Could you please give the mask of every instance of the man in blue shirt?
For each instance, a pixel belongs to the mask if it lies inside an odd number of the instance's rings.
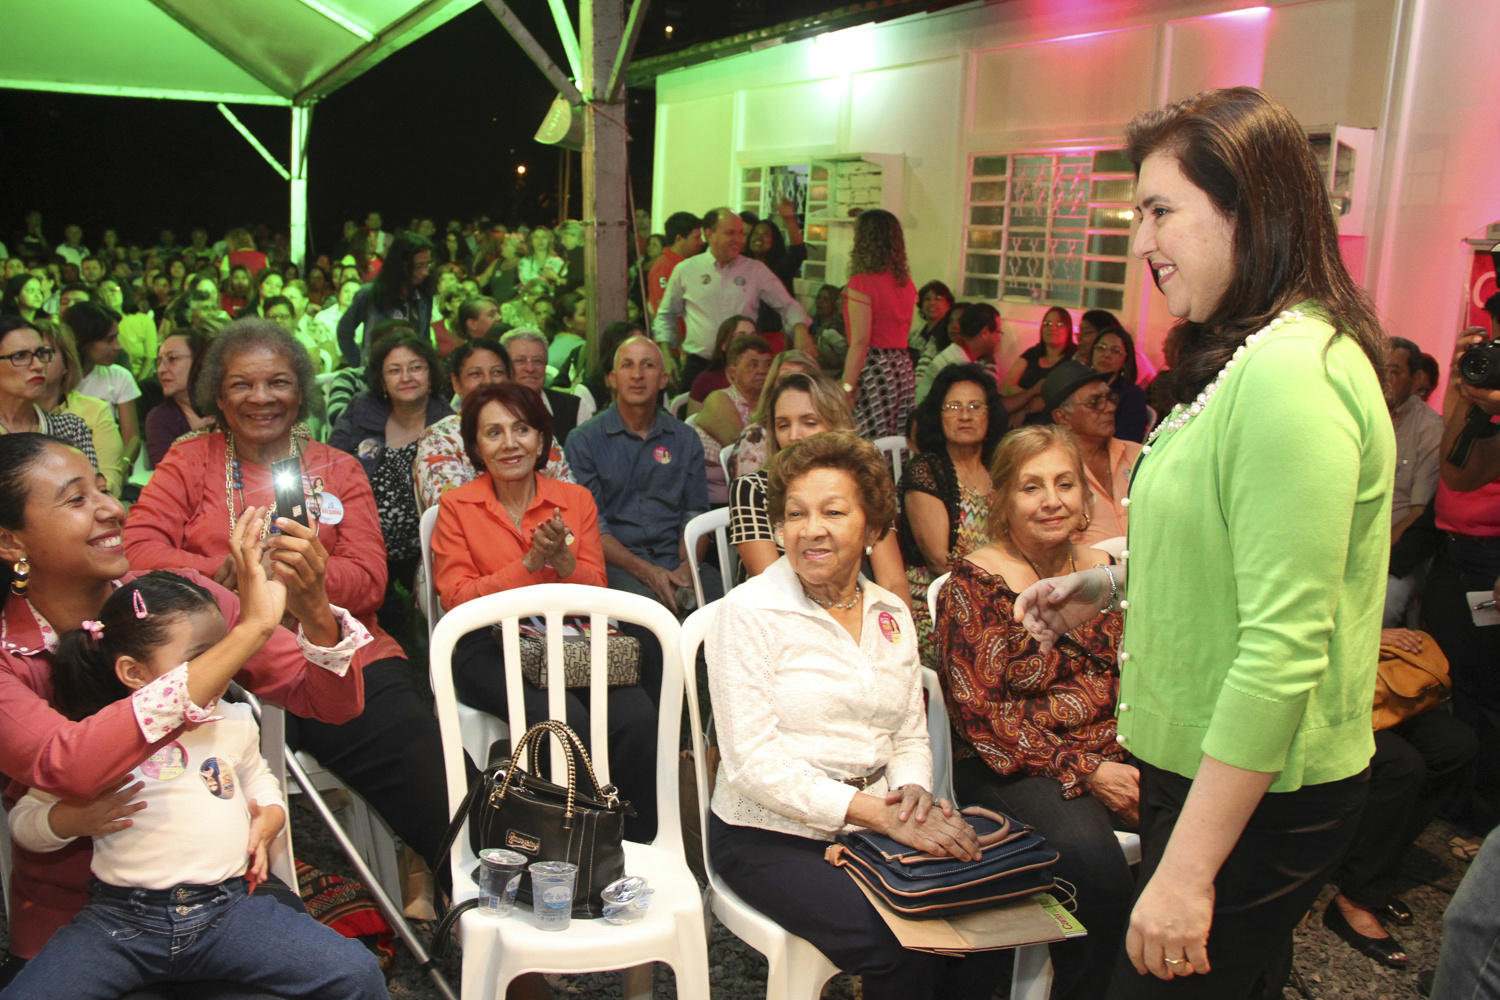
[[[614,369],[606,377],[616,404],[574,430],[568,440],[568,459],[578,483],[591,491],[596,503],[610,587],[658,599],[676,614],[679,610],[678,593],[685,589],[691,594],[692,581],[683,534],[688,521],[709,509],[703,447],[695,431],[657,406],[668,377],[660,348],[647,337],[637,336],[624,341],[616,351]],[[710,600],[722,595],[707,593],[714,573],[704,577],[705,597]]]

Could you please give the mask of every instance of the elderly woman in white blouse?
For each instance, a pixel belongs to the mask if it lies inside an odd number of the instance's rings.
[[[871,444],[849,433],[815,434],[777,453],[769,472],[769,510],[786,555],[723,599],[707,644],[708,674],[722,756],[708,833],[713,862],[726,883],[745,901],[791,932],[809,941],[843,971],[862,976],[866,1000],[991,997],[997,983],[996,952],[955,960],[904,949],[847,873],[824,861],[826,845],[842,830],[867,827],[934,854],[977,859],[976,836],[947,802],[931,797],[932,767],[914,628],[905,602],[860,575],[861,559],[895,519],[894,490],[885,461]]]

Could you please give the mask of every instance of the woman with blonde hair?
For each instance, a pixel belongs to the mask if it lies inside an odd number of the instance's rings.
[[[1053,995],[1061,1000],[1096,1000],[1105,993],[1124,935],[1134,883],[1113,833],[1116,824],[1135,825],[1138,807],[1138,774],[1115,739],[1118,674],[1115,661],[1122,625],[1121,614],[1114,610],[1075,629],[1064,641],[1045,651],[1013,617],[1016,595],[1039,579],[1076,567],[1109,563],[1110,556],[1074,542],[1074,531],[1088,520],[1090,498],[1078,445],[1068,429],[1038,425],[1013,432],[1002,439],[990,463],[991,489],[987,544],[952,562],[951,577],[938,596],[936,624],[937,668],[954,733],[954,790],[959,801],[1004,811],[1035,827],[1060,854],[1056,875],[1076,887],[1079,919],[1090,930],[1087,937],[1051,945],[1056,978]]]
[[[813,435],[833,431],[851,432],[853,428],[849,411],[836,384],[815,370],[786,376],[775,387],[769,398],[766,467],[733,480],[730,492],[730,542],[735,545],[748,578],[759,575],[782,555],[782,545],[773,529],[768,504],[768,469],[779,450]],[[911,607],[911,598],[895,531],[885,531],[867,554],[876,582]]]
[[[731,454],[728,472],[731,479],[757,471],[768,462],[767,439],[770,416],[769,401],[780,378],[796,373],[815,373],[819,370],[813,358],[801,350],[792,349],[777,354],[773,359],[755,406],[736,440],[734,450]]]
[[[874,208],[861,214],[856,224],[849,269],[851,274],[845,291],[845,323],[849,344],[840,385],[853,404],[857,433],[868,439],[904,434],[915,398],[915,373],[908,347],[908,329],[918,292],[909,275],[902,225],[894,214]]]
[[[94,447],[98,467],[112,494],[119,496],[124,484],[128,466],[124,459],[124,447],[119,427],[106,401],[77,391],[83,376],[77,348],[71,332],[65,325],[54,321],[38,320],[31,325],[42,337],[44,345],[54,350],[53,359],[46,364],[44,390],[38,405],[49,414],[74,414],[87,425]]]

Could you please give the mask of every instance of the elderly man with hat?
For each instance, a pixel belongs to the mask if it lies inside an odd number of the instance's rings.
[[[1043,383],[1042,396],[1046,409],[1055,424],[1069,429],[1077,439],[1089,488],[1094,498],[1090,525],[1077,536],[1077,541],[1086,545],[1127,534],[1127,509],[1121,502],[1127,495],[1131,470],[1143,445],[1115,438],[1115,415],[1119,396],[1104,383],[1108,375],[1096,371],[1078,360],[1068,359],[1054,366]]]

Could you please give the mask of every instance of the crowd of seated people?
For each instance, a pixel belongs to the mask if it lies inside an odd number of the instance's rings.
[[[806,251],[791,203],[763,219],[727,208],[675,213],[631,246],[632,298],[626,316],[591,316],[583,290],[582,228],[414,223],[388,234],[378,213],[346,226],[335,250],[298,268],[263,228],[143,249],[108,235],[92,254],[73,225],[56,248],[34,239],[4,265],[0,363],[0,428],[41,433],[78,447],[109,489],[87,500],[121,533],[120,570],[195,573],[227,611],[241,589],[232,533],[271,499],[270,462],[300,457],[314,528],[277,534],[270,560],[306,571],[287,608],[311,664],[358,633],[359,710],[332,709],[307,693],[294,642],[253,679],[294,693],[289,737],[362,795],[430,865],[449,815],[436,724],[424,700],[422,666],[407,663],[422,554],[417,522],[435,506],[433,587],[445,608],[517,586],[562,581],[641,594],[684,616],[697,604],[689,564],[714,559],[706,543],[689,552],[684,531],[694,516],[724,505],[743,570],[706,649],[722,763],[707,840],[724,876],[742,897],[867,979],[866,995],[982,995],[991,962],[934,963],[898,947],[883,926],[827,924],[829,906],[801,913],[814,847],[850,823],[969,850],[932,795],[917,669],[936,669],[954,732],[952,772],[959,801],[1001,808],[1037,828],[1059,851],[1089,937],[1053,946],[1057,997],[1105,996],[1139,887],[1113,836],[1140,823],[1141,770],[1116,731],[1120,702],[1121,604],[1049,644],[1012,615],[1031,584],[1119,561],[1133,472],[1180,391],[1176,340],[1159,372],[1113,313],[1049,307],[1038,321],[1039,340],[1006,369],[1013,324],[987,302],[960,303],[941,280],[916,286],[896,216],[871,210],[857,220],[847,286],[797,284]],[[1486,483],[1471,497],[1438,481],[1439,416],[1424,402],[1434,380],[1417,345],[1394,337],[1384,378],[1397,447],[1385,647],[1411,653],[1453,646],[1467,720],[1485,720],[1497,699],[1472,675],[1482,644],[1439,613],[1429,635],[1399,629],[1487,572]],[[1323,920],[1354,947],[1391,966],[1407,960],[1385,925],[1412,919],[1397,893],[1400,852],[1458,795],[1467,832],[1483,835],[1494,822],[1494,796],[1472,780],[1475,735],[1441,707],[1376,734],[1369,797],[1400,825],[1369,814],[1328,878],[1340,887]],[[637,840],[653,831],[659,656],[648,633],[630,633],[644,646],[642,683],[609,690],[609,749]],[[500,651],[485,631],[461,640],[453,663],[460,700],[504,718],[506,697]],[[831,626],[860,647],[832,651],[875,678],[859,699],[798,666]],[[47,482],[33,453],[0,470],[0,529],[21,531],[25,477]],[[80,792],[25,756],[41,745],[31,736],[5,747],[0,770],[54,795]],[[895,436],[910,454],[897,474],[872,442]],[[569,694],[567,722],[588,739],[588,701]],[[12,936],[14,956],[31,957],[50,931]],[[545,692],[526,684],[527,716],[546,713]],[[701,574],[706,601],[721,597],[718,573]],[[856,791],[837,772],[881,775]],[[83,888],[54,901],[54,927]],[[69,585],[39,573],[32,594]],[[1480,840],[1462,837],[1453,852],[1472,858]],[[928,586],[949,577],[929,615]],[[128,523],[112,496],[134,498]],[[871,653],[864,629],[886,637]]]

